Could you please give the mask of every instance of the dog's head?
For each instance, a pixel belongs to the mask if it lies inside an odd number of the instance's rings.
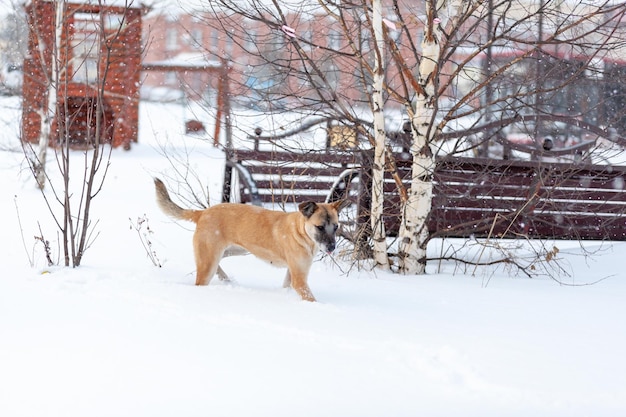
[[[323,250],[327,253],[332,253],[336,246],[336,234],[338,227],[338,213],[350,203],[346,200],[341,200],[333,203],[326,203],[304,202],[299,205],[299,210],[305,218],[305,229],[310,238]]]

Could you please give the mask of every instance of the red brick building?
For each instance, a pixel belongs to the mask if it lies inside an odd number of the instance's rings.
[[[300,76],[289,76],[290,70],[303,71],[302,64],[288,34],[280,30],[280,26],[270,27],[266,23],[232,14],[221,14],[215,11],[191,13],[181,10],[178,14],[168,10],[162,13],[156,10],[144,18],[144,33],[145,63],[162,62],[187,63],[194,65],[198,62],[219,62],[226,59],[230,66],[228,73],[232,95],[237,99],[247,98],[251,101],[262,99],[276,103],[275,98],[319,99],[314,84],[318,82],[341,95],[348,103],[368,103],[369,97],[367,90],[371,88],[372,78],[367,73],[365,80],[352,49],[355,41],[363,53],[368,55],[367,59],[373,63],[373,41],[369,27],[361,22],[348,22],[349,33],[319,7],[307,14],[293,13],[285,16],[286,21],[294,30],[305,52],[325,76],[325,83],[315,75],[313,80],[305,80]],[[142,78],[145,89],[162,87],[181,90],[190,98],[215,93],[217,81],[212,74],[196,72],[166,72],[145,74]],[[387,73],[388,80],[393,83],[397,75],[395,66],[389,65]],[[407,22],[414,33],[420,24],[417,18]],[[414,57],[407,56],[407,64],[413,67],[416,63]]]
[[[224,51],[226,40],[218,36],[207,23],[208,15],[192,15],[187,13],[155,10],[144,18],[143,32],[144,66],[147,70],[142,75],[142,84],[145,96],[157,98],[161,95],[164,99],[173,98],[166,93],[178,91],[185,94],[188,98],[198,99],[219,89],[220,85],[219,78],[226,60],[231,58],[231,54],[219,54],[220,50]],[[237,84],[238,78],[231,72],[231,84]]]
[[[67,3],[61,31],[60,47],[58,55],[59,79],[56,110],[52,125],[52,146],[67,139],[73,146],[86,146],[95,143],[94,135],[99,123],[100,143],[109,143],[129,149],[132,142],[137,142],[139,93],[141,69],[141,36],[142,8],[117,6],[101,6],[97,4]],[[55,32],[55,3],[47,0],[34,0],[25,7],[29,24],[28,53],[24,61],[22,140],[34,143],[38,142],[47,101]]]

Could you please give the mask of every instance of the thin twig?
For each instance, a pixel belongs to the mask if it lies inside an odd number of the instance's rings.
[[[20,213],[17,202],[17,196],[14,196],[14,206],[15,204],[17,218],[20,231],[21,238],[24,250],[25,250],[29,263],[30,267],[34,267],[34,261],[31,257],[25,242],[23,227],[21,221]]]

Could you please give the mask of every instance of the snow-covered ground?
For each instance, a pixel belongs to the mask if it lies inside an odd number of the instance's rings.
[[[170,155],[179,155],[209,188],[212,201],[219,200],[223,154],[204,141],[183,135],[183,121],[191,111],[174,104],[141,103],[140,142],[129,152],[114,149],[105,185],[93,204],[98,235],[78,268],[48,267],[37,235],[50,240],[54,254],[58,254],[56,229],[17,146],[19,104],[14,98],[0,101],[0,212],[2,216],[0,294],[0,416],[133,416],[514,416],[626,416],[626,276],[623,243],[588,243],[586,257],[577,242],[556,242],[563,286],[548,278],[527,278],[503,269],[460,269],[451,264],[432,264],[425,276],[402,276],[351,267],[347,261],[319,257],[311,270],[310,285],[319,303],[301,302],[295,292],[281,288],[284,272],[249,257],[227,258],[222,266],[237,282],[226,285],[215,280],[207,287],[195,287],[190,225],[168,220],[155,205],[152,176],[169,177],[173,168],[160,149],[165,147]],[[148,235],[162,268],[153,266],[140,242],[149,225]],[[236,132],[249,131],[242,120],[236,120]],[[270,123],[257,117],[249,124]],[[137,232],[138,218],[147,219]],[[80,166],[82,155],[76,152],[76,165]],[[440,249],[434,241],[433,254]]]

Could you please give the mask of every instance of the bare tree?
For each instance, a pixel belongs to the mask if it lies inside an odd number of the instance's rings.
[[[92,215],[92,203],[104,185],[112,149],[103,146],[111,141],[111,132],[105,121],[107,114],[104,97],[105,85],[111,82],[108,77],[113,60],[126,58],[112,55],[113,46],[123,30],[127,29],[127,15],[117,10],[108,14],[104,0],[97,3],[98,10],[75,8],[70,11],[66,0],[55,0],[52,5],[54,12],[52,34],[42,21],[49,17],[48,2],[35,2],[29,5],[30,47],[40,53],[28,56],[30,68],[43,76],[35,82],[45,83],[42,107],[34,110],[39,114],[41,122],[37,149],[23,139],[24,149],[32,171],[48,208],[62,236],[62,243],[65,265],[75,267],[80,265],[84,254],[95,238],[95,226]],[[83,85],[85,99],[75,101],[69,93],[71,83]],[[53,153],[55,164],[53,170],[46,164],[49,150]],[[50,187],[50,192],[43,192],[46,181]],[[131,5],[130,0],[123,9],[127,10]],[[73,25],[67,24],[71,16]]]
[[[288,2],[249,0],[238,2],[216,0],[207,21],[235,43],[244,53],[234,55],[234,68],[242,68],[240,92],[244,92],[260,69],[272,68],[272,89],[265,89],[270,100],[286,101],[291,110],[322,113],[355,127],[367,138],[365,147],[374,147],[380,156],[379,123],[374,127],[372,115],[381,112],[374,97],[380,89],[373,85],[385,63],[384,102],[386,117],[401,110],[409,123],[412,178],[408,191],[402,181],[395,180],[403,203],[397,210],[403,215],[397,256],[400,271],[408,274],[423,273],[426,262],[425,249],[430,236],[427,224],[431,209],[433,178],[439,156],[459,154],[509,157],[513,146],[535,156],[553,132],[564,137],[558,145],[560,150],[577,151],[568,140],[575,130],[563,126],[579,126],[584,123],[605,138],[619,141],[619,133],[625,131],[624,110],[616,107],[623,89],[611,89],[610,73],[619,73],[614,64],[625,57],[623,24],[626,4],[612,0],[572,2],[557,0],[425,0],[419,2],[392,0],[382,2],[382,16],[389,24],[379,25],[376,4],[368,0]],[[395,153],[387,150],[385,167],[393,175]],[[265,53],[265,42],[281,42],[272,54]],[[373,206],[372,226],[380,223],[380,211]],[[381,26],[386,52],[376,42]],[[529,138],[525,145],[508,139],[522,136]],[[610,129],[619,132],[611,138]],[[362,108],[370,108],[366,116]],[[387,141],[387,149],[394,144]]]

